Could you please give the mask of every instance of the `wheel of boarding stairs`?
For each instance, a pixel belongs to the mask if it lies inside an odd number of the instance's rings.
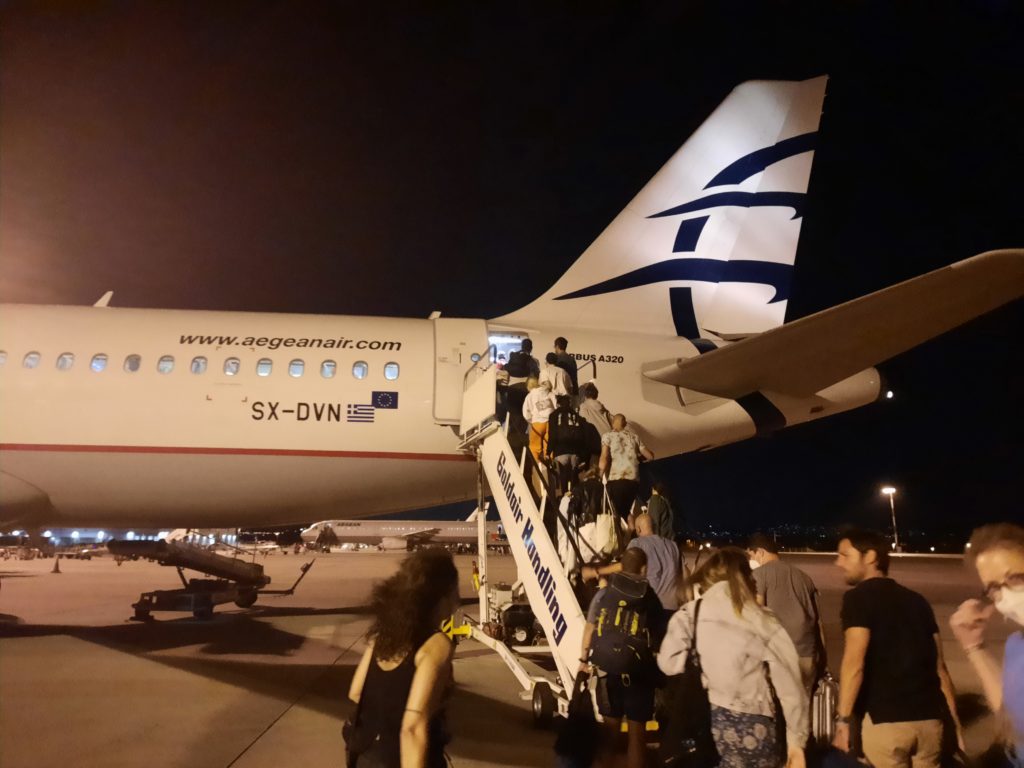
[[[208,595],[197,595],[193,604],[193,616],[199,620],[208,620],[213,618],[214,608],[212,601]]]
[[[532,697],[532,707],[535,727],[542,728],[549,726],[552,721],[556,705],[554,696],[549,685],[543,682],[536,682],[533,688]]]
[[[241,591],[238,597],[235,601],[236,606],[244,609],[252,607],[257,602],[258,594],[255,590]]]

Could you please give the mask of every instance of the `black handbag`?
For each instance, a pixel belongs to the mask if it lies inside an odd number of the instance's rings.
[[[359,705],[357,704],[356,711],[342,724],[342,734],[345,750],[345,762],[346,768],[355,768],[356,763],[361,752],[357,745],[358,737]]]
[[[559,768],[572,768],[590,766],[593,762],[601,742],[602,734],[601,728],[596,719],[589,685],[590,675],[581,671],[576,679],[572,696],[568,708],[568,716],[561,724],[555,743],[555,748]]]
[[[374,746],[378,738],[375,733],[368,733],[366,727],[362,724],[361,713],[361,700],[356,706],[355,712],[342,724],[342,733],[345,749],[345,762],[346,768],[355,768],[360,757]]]
[[[666,687],[666,717],[658,752],[658,765],[674,768],[712,768],[718,765],[720,760],[711,732],[711,720],[710,703],[702,678],[702,669],[697,646],[697,629],[701,600],[697,600],[694,610],[694,625],[691,642],[682,674],[670,677]]]

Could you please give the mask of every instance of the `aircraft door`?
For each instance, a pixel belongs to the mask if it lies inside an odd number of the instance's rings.
[[[488,345],[486,321],[474,319],[434,318],[435,361],[433,415],[438,424],[459,424],[461,420],[463,392],[463,379],[472,362],[471,355],[484,353]]]

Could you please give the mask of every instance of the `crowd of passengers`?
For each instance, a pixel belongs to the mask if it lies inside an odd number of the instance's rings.
[[[758,533],[743,548],[722,547],[689,569],[675,540],[676,522],[664,488],[656,483],[645,506],[637,499],[640,463],[654,457],[621,414],[610,415],[592,382],[577,389],[577,367],[561,337],[541,368],[528,339],[504,364],[509,377],[502,396],[509,422],[509,442],[529,448],[549,497],[578,540],[570,547],[562,526],[558,547],[569,572],[597,588],[590,600],[576,681],[594,676],[603,726],[565,723],[551,759],[556,765],[642,768],[654,764],[712,768],[803,768],[810,753],[821,766],[873,765],[877,768],[932,768],[965,764],[963,735],[934,612],[923,596],[889,578],[890,545],[880,533],[850,528],[841,535],[835,562],[849,586],[840,611],[844,640],[830,749],[811,749],[810,714],[814,694],[828,674],[818,590],[809,575],[781,557],[774,539]],[[374,588],[370,640],[349,689],[357,711],[346,727],[347,764],[364,768],[448,765],[444,711],[452,686],[452,643],[436,628],[458,603],[458,574],[448,552],[427,549],[409,556],[395,575]],[[966,553],[982,584],[982,597],[964,602],[950,620],[951,628],[981,685],[990,708],[1001,718],[1004,733],[979,765],[1024,768],[1024,527],[998,523],[975,530]],[[704,702],[706,746],[687,755],[668,740],[675,722],[691,722]],[[985,629],[996,611],[1013,625],[1001,662],[985,643]],[[663,737],[658,757],[648,747],[646,727],[657,711]],[[686,672],[698,661],[701,696],[681,695]]]

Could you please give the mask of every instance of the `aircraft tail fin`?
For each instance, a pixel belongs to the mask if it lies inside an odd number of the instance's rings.
[[[507,325],[606,328],[693,338],[707,335],[734,338],[760,333],[783,323],[827,78],[823,76],[802,82],[750,81],[737,87],[555,284],[534,303],[494,321]]]

